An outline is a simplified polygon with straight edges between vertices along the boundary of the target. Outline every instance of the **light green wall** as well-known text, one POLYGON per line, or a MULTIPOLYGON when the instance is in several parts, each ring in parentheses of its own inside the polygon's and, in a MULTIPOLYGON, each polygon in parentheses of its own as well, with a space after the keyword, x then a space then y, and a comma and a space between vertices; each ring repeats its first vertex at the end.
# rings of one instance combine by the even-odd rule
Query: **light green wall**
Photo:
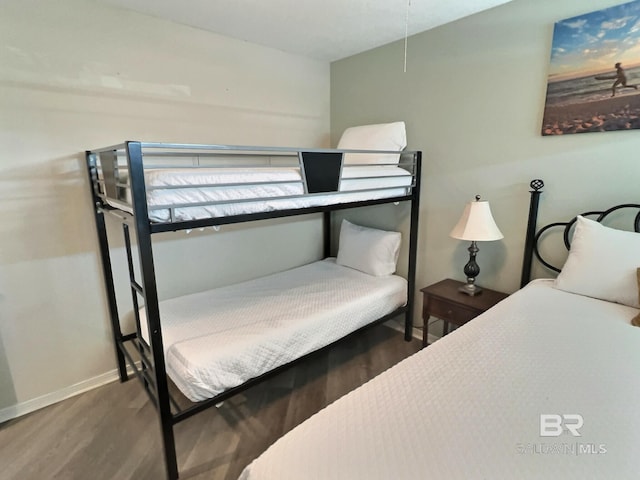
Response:
MULTIPOLYGON (((333 63, 331 67, 331 131, 334 146, 344 128, 355 125, 401 120, 406 120, 409 148, 423 150, 423 180, 418 262, 418 288, 446 277, 465 279, 461 269, 468 259, 467 243, 449 238, 448 234, 462 213, 465 203, 478 194, 490 201, 494 217, 505 237, 503 241, 479 243, 480 284, 510 292, 518 289, 529 197, 529 180, 540 177, 547 183, 541 202, 540 222, 556 220, 590 209, 638 199, 640 177, 640 130, 548 137, 539 134, 546 91, 546 80, 554 22, 621 2, 614 0, 596 0, 586 3, 580 0, 516 0, 510 3, 409 38, 406 74, 403 70, 404 42, 398 42, 333 63)), ((536 268, 537 277, 546 274, 536 268)))
MULTIPOLYGON (((83 165, 83 151, 132 140, 190 143, 214 143, 321 147, 329 145, 329 63, 312 60, 84 0, 8 0, 0 8, 0 281, 0 419, 16 405, 42 406, 48 395, 73 391, 75 386, 116 368, 108 323, 87 181, 83 165)), ((159 236, 155 245, 161 297, 170 297, 295 266, 320 257, 321 221, 315 217, 300 221, 286 220, 223 228, 220 232, 193 232, 159 236)), ((125 265, 120 261, 115 267, 122 295, 127 298, 125 265)), ((121 247, 114 253, 122 261, 121 247)))

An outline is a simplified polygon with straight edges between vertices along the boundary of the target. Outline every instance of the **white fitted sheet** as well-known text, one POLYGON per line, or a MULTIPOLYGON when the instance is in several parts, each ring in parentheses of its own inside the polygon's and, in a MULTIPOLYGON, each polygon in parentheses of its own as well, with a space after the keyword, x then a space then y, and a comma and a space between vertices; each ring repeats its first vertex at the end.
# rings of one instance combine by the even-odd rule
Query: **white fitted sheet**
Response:
MULTIPOLYGON (((173 209, 173 220, 182 221, 298 208, 302 208, 407 195, 412 182, 412 175, 402 168, 393 166, 344 166, 342 172, 340 193, 307 195, 296 198, 276 198, 285 196, 304 195, 299 169, 292 167, 259 168, 255 169, 226 168, 151 169, 144 171, 150 220, 164 222, 172 220, 170 208, 153 209, 157 207, 188 203, 229 202, 225 203, 182 207, 173 209), (246 186, 222 187, 197 187, 201 185, 212 185, 226 183, 246 183, 246 186), (292 182, 290 183, 263 185, 250 185, 256 182, 292 182), (183 186, 186 188, 154 189, 165 186, 183 186), (377 189, 372 191, 353 191, 366 189, 377 189), (357 178, 353 177, 376 177, 372 178, 357 178), (260 199, 255 201, 238 201, 260 199)), ((111 203, 114 207, 123 208, 122 203, 111 203)))
POLYGON ((555 290, 552 281, 535 281, 482 315, 335 402, 285 435, 243 471, 240 480, 295 479, 349 480, 426 479, 637 479, 640 466, 637 446, 640 441, 640 329, 628 323, 639 310, 555 290), (582 414, 584 422, 578 438, 567 432, 558 437, 540 437, 540 414, 582 414))
POLYGON ((183 393, 192 401, 204 400, 331 343, 389 313, 406 303, 407 294, 406 279, 395 275, 375 277, 336 264, 332 258, 243 283, 180 297, 160 302, 161 321, 167 371, 170 377, 183 393))

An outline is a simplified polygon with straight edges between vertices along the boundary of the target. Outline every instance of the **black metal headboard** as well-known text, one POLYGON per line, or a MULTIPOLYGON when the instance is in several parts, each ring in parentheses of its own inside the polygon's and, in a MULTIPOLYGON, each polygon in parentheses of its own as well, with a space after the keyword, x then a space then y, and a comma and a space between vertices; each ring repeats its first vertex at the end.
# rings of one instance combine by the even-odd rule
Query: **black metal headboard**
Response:
MULTIPOLYGON (((539 249, 539 242, 545 233, 554 228, 563 228, 563 238, 566 249, 569 250, 571 242, 571 231, 573 226, 577 220, 577 215, 568 221, 551 223, 536 230, 537 226, 538 204, 544 183, 541 179, 536 179, 531 181, 530 185, 532 189, 530 192, 531 195, 523 262, 521 282, 521 287, 525 286, 530 280, 533 257, 535 256, 538 261, 547 268, 556 272, 560 272, 560 268, 546 261, 542 256, 539 249)), ((579 214, 584 217, 594 217, 593 220, 601 222, 614 212, 628 208, 638 210, 633 221, 633 228, 635 232, 640 232, 640 204, 631 203, 615 205, 605 210, 589 211, 579 214)))

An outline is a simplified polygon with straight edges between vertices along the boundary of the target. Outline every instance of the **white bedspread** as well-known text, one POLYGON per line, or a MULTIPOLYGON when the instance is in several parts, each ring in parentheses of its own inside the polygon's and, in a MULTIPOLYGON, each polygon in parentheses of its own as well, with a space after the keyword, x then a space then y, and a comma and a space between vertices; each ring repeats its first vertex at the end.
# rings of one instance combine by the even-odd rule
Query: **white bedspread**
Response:
POLYGON ((479 317, 332 404, 281 438, 243 472, 241 480, 304 479, 308 480, 469 479, 637 479, 640 472, 640 456, 637 451, 640 440, 640 329, 628 324, 638 310, 555 290, 549 281, 536 281, 479 317), (557 437, 540 435, 540 414, 579 414, 584 421, 579 438, 566 431, 557 437))
POLYGON ((406 303, 407 293, 406 280, 398 276, 375 277, 335 264, 334 260, 329 259, 239 284, 159 302, 167 371, 172 380, 190 400, 199 401, 213 396, 324 346, 389 313, 406 303))
MULTIPOLYGON (((171 210, 164 207, 182 204, 210 204, 173 208, 173 220, 187 221, 197 219, 318 206, 407 195, 412 182, 412 175, 402 168, 391 166, 363 166, 353 167, 345 166, 342 171, 340 193, 305 195, 299 169, 291 167, 249 169, 235 168, 150 169, 145 172, 145 180, 150 220, 164 222, 171 220, 171 210), (205 187, 201 185, 238 184, 231 187, 205 187), (257 184, 260 182, 291 182, 287 183, 257 184), (296 198, 277 198, 277 197, 304 195, 296 198), (157 188, 170 186, 183 188, 157 188)), ((122 204, 114 205, 123 208, 122 204)))

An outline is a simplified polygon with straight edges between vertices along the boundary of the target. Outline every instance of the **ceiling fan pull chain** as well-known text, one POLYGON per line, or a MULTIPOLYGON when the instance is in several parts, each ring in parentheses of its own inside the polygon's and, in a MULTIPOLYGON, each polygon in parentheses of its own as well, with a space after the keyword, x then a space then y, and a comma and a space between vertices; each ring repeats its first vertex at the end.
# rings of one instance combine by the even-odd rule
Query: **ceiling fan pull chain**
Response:
POLYGON ((404 50, 404 73, 406 73, 407 69, 407 60, 408 38, 408 32, 409 16, 409 12, 411 1, 412 0, 407 0, 406 16, 405 21, 405 27, 404 50))

